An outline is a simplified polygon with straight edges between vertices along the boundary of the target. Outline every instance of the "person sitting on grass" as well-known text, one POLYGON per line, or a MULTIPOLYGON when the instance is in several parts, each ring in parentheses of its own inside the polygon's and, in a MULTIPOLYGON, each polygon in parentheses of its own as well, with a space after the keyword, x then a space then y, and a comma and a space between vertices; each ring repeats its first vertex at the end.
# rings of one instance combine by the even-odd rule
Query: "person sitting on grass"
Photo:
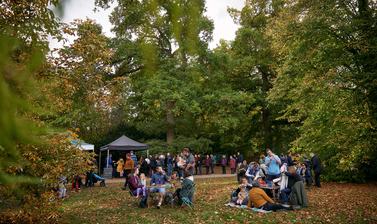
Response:
POLYGON ((160 197, 159 196, 159 201, 157 207, 159 210, 161 206, 164 199, 165 193, 166 193, 166 189, 164 185, 169 182, 167 175, 164 172, 161 166, 156 167, 156 171, 152 176, 150 184, 153 186, 150 191, 152 193, 159 193, 160 197))
POLYGON ((250 208, 252 207, 265 210, 268 211, 276 211, 281 209, 285 209, 287 208, 279 204, 277 204, 266 194, 264 190, 260 188, 259 182, 253 180, 252 184, 252 188, 249 192, 249 196, 248 207, 250 208))
POLYGON ((182 187, 177 189, 175 193, 175 194, 178 198, 178 201, 179 205, 188 204, 189 206, 192 205, 193 201, 194 191, 195 193, 195 187, 193 175, 188 171, 185 171, 184 174, 184 179, 182 182, 182 187))
POLYGON ((241 178, 241 183, 238 188, 234 191, 232 192, 231 199, 231 203, 233 203, 239 205, 247 205, 248 203, 248 193, 252 187, 252 185, 248 183, 248 179, 246 177, 242 177, 244 178, 241 178))
POLYGON ((146 186, 142 184, 141 180, 138 176, 139 172, 139 170, 137 167, 130 175, 129 179, 128 180, 128 186, 132 195, 138 197, 143 196, 141 197, 145 197, 146 195, 146 186))

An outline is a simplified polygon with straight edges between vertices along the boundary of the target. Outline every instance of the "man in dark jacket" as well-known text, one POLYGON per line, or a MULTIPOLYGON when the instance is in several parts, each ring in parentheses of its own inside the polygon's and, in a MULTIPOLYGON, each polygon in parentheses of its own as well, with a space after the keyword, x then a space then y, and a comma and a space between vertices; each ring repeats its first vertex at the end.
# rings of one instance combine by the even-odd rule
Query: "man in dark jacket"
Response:
POLYGON ((319 157, 313 153, 310 154, 311 158, 312 167, 314 172, 315 184, 317 187, 321 187, 320 180, 321 169, 321 165, 319 157))
POLYGON ((289 167, 290 166, 294 166, 295 165, 292 158, 292 154, 290 151, 287 157, 287 166, 289 167))
POLYGON ((237 160, 237 166, 240 166, 242 163, 244 159, 242 154, 239 152, 237 154, 237 158, 236 156, 237 160))
POLYGON ((296 172, 296 170, 294 166, 290 166, 289 168, 288 166, 288 172, 287 172, 284 174, 288 176, 288 181, 287 186, 286 188, 281 190, 280 196, 283 202, 286 203, 289 201, 289 195, 290 195, 292 191, 292 187, 294 186, 296 182, 302 181, 301 177, 296 172))

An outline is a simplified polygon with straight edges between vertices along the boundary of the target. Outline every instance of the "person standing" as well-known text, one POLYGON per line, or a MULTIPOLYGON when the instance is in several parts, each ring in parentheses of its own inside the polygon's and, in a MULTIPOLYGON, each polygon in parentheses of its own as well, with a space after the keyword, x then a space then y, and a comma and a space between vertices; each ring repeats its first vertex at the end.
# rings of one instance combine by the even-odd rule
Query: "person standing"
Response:
POLYGON ((267 174, 268 175, 267 180, 272 181, 272 180, 280 177, 280 169, 281 161, 279 157, 275 154, 273 153, 271 149, 267 149, 267 153, 268 155, 265 159, 265 163, 268 167, 267 174))
POLYGON ((124 168, 124 161, 122 158, 118 160, 116 164, 117 164, 117 177, 121 177, 123 176, 124 168))
POLYGON ((207 155, 205 161, 206 173, 208 176, 212 162, 212 158, 211 160, 210 155, 207 155))
POLYGON ((126 157, 126 161, 124 165, 124 176, 125 178, 124 189, 126 188, 128 184, 128 180, 129 176, 134 169, 135 168, 134 166, 134 162, 131 158, 131 157, 130 153, 127 153, 126 157))
POLYGON ((320 179, 320 175, 322 170, 319 157, 313 153, 311 153, 310 156, 311 156, 311 160, 312 166, 314 173, 315 184, 317 187, 321 187, 320 179))
POLYGON ((226 174, 226 170, 227 160, 225 155, 223 155, 221 160, 222 172, 224 174, 226 174))
POLYGON ((287 165, 288 167, 293 166, 295 165, 292 158, 292 153, 290 150, 287 156, 287 165))
POLYGON ((150 176, 152 176, 155 171, 155 170, 157 166, 156 156, 152 156, 151 154, 150 159, 150 166, 151 170, 150 174, 151 172, 150 176))
POLYGON ((259 164, 262 165, 260 164, 265 164, 265 156, 263 153, 260 157, 259 164))
POLYGON ((200 154, 196 155, 195 160, 195 164, 196 162, 195 167, 196 175, 202 175, 202 158, 200 154))
POLYGON ((137 156, 135 155, 133 151, 130 151, 130 156, 134 163, 134 166, 135 168, 138 164, 137 156))
POLYGON ((214 173, 214 167, 216 163, 216 159, 213 154, 210 155, 211 161, 211 166, 210 164, 211 172, 213 175, 214 173))
POLYGON ((230 160, 229 163, 231 174, 235 174, 236 170, 236 159, 234 157, 230 156, 230 160))
POLYGON ((198 155, 196 154, 194 155, 195 163, 195 175, 198 175, 198 155))
POLYGON ((167 169, 167 175, 170 177, 172 175, 173 167, 173 159, 170 153, 167 153, 166 159, 167 169))
POLYGON ((237 157, 236 162, 237 160, 237 165, 238 167, 242 164, 244 159, 243 155, 239 152, 237 152, 237 157))
POLYGON ((148 165, 146 160, 142 155, 139 162, 140 164, 140 170, 139 168, 140 174, 143 173, 147 176, 149 175, 148 165))
POLYGON ((189 175, 194 175, 195 163, 195 159, 191 152, 189 147, 184 147, 182 151, 182 156, 183 154, 185 162, 184 169, 184 170, 189 172, 191 174, 189 175))

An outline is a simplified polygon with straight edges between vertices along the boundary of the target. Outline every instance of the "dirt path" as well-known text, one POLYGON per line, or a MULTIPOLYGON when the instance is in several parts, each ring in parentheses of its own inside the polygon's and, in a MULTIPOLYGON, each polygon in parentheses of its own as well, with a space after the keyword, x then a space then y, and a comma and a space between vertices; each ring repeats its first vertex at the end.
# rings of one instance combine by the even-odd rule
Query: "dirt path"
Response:
MULTIPOLYGON (((236 178, 236 174, 212 174, 208 175, 196 175, 195 174, 194 179, 198 179, 213 178, 225 178, 232 177, 236 178)), ((106 179, 106 183, 110 183, 108 184, 115 183, 124 183, 125 179, 126 178, 113 178, 111 179, 106 179)))

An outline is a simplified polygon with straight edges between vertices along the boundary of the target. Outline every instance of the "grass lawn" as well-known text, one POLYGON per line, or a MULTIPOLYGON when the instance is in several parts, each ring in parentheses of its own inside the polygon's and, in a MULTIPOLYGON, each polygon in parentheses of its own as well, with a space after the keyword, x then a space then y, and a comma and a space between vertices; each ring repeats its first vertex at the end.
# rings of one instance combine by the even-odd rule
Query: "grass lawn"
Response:
POLYGON ((69 198, 62 203, 60 223, 183 223, 377 223, 377 184, 347 184, 325 183, 321 189, 313 188, 308 192, 310 207, 305 209, 297 211, 285 211, 266 214, 261 214, 246 210, 225 207, 224 204, 228 201, 230 193, 237 185, 234 178, 213 178, 211 179, 196 179, 195 209, 173 207, 163 207, 159 210, 155 208, 140 209, 137 205, 137 200, 129 195, 128 191, 121 190, 122 183, 115 183, 103 188, 97 186, 90 189, 84 189, 78 193, 71 193, 69 198))

